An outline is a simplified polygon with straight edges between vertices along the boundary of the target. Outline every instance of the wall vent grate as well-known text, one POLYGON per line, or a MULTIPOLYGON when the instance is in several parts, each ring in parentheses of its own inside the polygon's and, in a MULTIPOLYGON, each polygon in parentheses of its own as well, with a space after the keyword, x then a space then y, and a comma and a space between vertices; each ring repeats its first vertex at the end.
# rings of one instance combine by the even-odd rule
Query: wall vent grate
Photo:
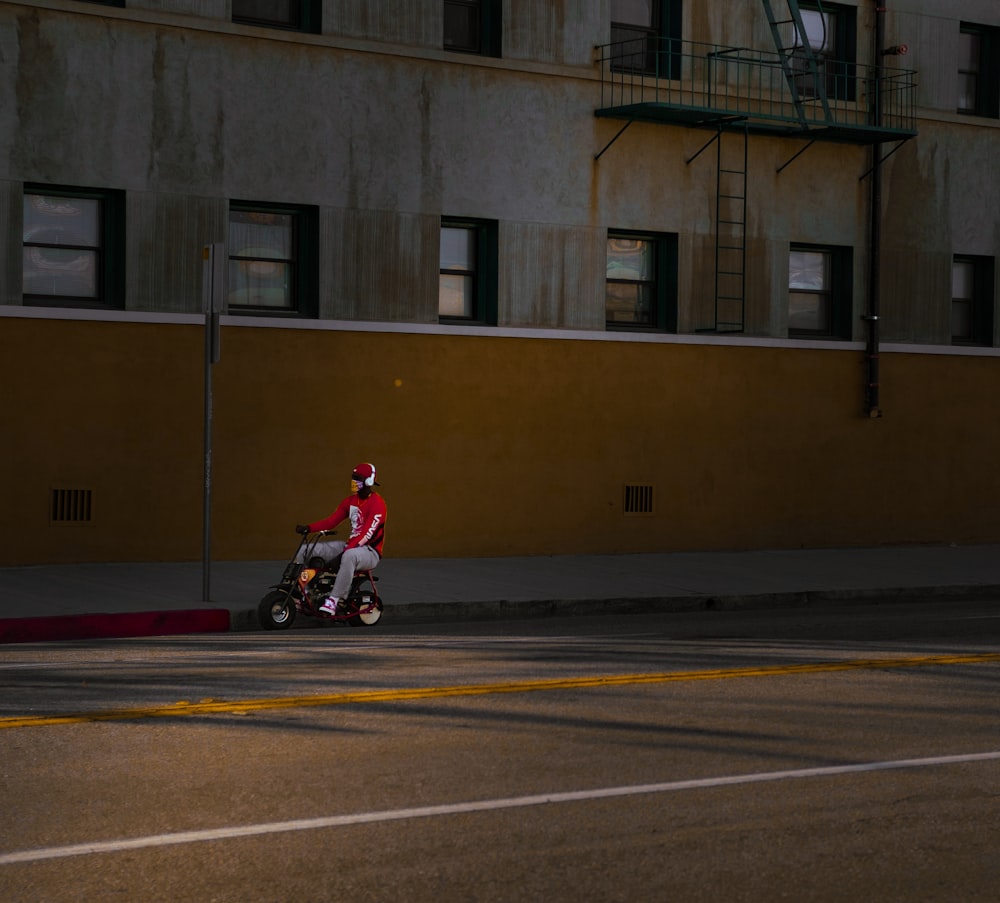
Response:
POLYGON ((76 489, 52 488, 50 499, 50 522, 54 524, 87 524, 92 522, 93 512, 93 491, 89 489, 76 489))
POLYGON ((623 513, 627 516, 648 516, 654 514, 654 489, 653 485, 637 484, 626 484, 624 488, 623 501, 623 513))

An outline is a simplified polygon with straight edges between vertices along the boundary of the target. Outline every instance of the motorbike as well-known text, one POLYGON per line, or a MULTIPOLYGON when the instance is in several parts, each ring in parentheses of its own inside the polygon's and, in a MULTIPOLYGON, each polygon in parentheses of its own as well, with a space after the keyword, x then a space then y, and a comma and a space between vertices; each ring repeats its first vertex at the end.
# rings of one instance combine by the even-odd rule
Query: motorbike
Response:
POLYGON ((354 576, 350 590, 346 598, 340 602, 336 616, 321 612, 319 608, 332 591, 339 559, 328 562, 312 553, 320 539, 333 533, 325 531, 310 535, 304 535, 294 556, 285 568, 280 582, 274 585, 258 604, 258 618, 262 627, 269 630, 287 629, 292 626, 298 614, 346 624, 353 627, 375 625, 381 620, 383 604, 376 587, 378 579, 370 570, 360 571, 354 576))

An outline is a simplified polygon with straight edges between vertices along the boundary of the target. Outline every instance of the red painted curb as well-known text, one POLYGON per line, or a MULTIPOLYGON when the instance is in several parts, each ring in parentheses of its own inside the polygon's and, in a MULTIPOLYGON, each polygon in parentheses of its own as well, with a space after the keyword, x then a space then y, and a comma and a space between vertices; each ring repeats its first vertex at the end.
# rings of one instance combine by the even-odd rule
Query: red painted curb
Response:
POLYGON ((102 638, 119 638, 230 631, 230 612, 226 609, 197 609, 115 614, 96 614, 10 619, 0 619, 0 643, 20 643, 102 638))

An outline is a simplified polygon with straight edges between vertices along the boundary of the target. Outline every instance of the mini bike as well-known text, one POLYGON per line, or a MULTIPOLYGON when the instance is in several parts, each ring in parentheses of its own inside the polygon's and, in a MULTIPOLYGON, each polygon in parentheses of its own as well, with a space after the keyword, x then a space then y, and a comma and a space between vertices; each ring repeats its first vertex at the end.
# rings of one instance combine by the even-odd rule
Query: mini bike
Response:
POLYGON ((333 616, 320 612, 319 608, 331 593, 339 561, 327 562, 311 553, 319 540, 328 533, 322 532, 311 537, 303 536, 296 554, 286 567, 280 583, 263 597, 258 606, 258 617, 262 627, 271 630, 291 628, 298 613, 335 622, 345 622, 351 626, 374 626, 382 618, 383 605, 375 585, 378 579, 370 570, 356 573, 346 599, 340 601, 337 614, 333 616))

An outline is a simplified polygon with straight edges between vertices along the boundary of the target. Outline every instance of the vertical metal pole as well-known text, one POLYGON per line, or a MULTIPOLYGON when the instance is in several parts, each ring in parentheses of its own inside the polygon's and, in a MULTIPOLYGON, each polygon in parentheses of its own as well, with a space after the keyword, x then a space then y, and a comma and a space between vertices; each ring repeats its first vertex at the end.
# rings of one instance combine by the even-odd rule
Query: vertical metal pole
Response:
MULTIPOLYGON (((865 414, 875 420, 883 415, 879 405, 880 388, 879 360, 880 342, 879 329, 880 307, 881 211, 882 198, 881 185, 881 170, 882 142, 872 144, 873 163, 870 206, 870 248, 868 313, 865 317, 868 328, 866 347, 865 414)), ((884 0, 875 0, 875 13, 873 83, 873 124, 880 128, 882 117, 882 62, 884 38, 884 0)))
POLYGON ((746 311, 746 226, 749 190, 748 181, 748 155, 749 141, 748 120, 743 121, 743 145, 742 206, 740 246, 740 332, 745 331, 746 311))
POLYGON ((720 283, 719 274, 720 264, 721 218, 722 202, 721 198, 722 190, 722 167, 723 161, 722 152, 723 134, 720 126, 717 133, 718 140, 717 147, 717 170, 715 224, 715 253, 714 264, 715 268, 714 285, 714 329, 718 333, 720 322, 719 300, 720 290, 720 283))
POLYGON ((220 315, 222 304, 224 248, 223 243, 215 243, 203 247, 203 304, 205 316, 204 353, 204 472, 203 497, 202 602, 211 602, 211 519, 212 497, 212 436, 213 402, 212 365, 220 359, 220 315))
POLYGON ((202 601, 207 603, 211 601, 210 587, 211 553, 211 498, 212 428, 212 405, 213 399, 211 349, 211 314, 206 312, 204 379, 204 425, 203 429, 204 445, 203 488, 203 538, 202 561, 202 601))

